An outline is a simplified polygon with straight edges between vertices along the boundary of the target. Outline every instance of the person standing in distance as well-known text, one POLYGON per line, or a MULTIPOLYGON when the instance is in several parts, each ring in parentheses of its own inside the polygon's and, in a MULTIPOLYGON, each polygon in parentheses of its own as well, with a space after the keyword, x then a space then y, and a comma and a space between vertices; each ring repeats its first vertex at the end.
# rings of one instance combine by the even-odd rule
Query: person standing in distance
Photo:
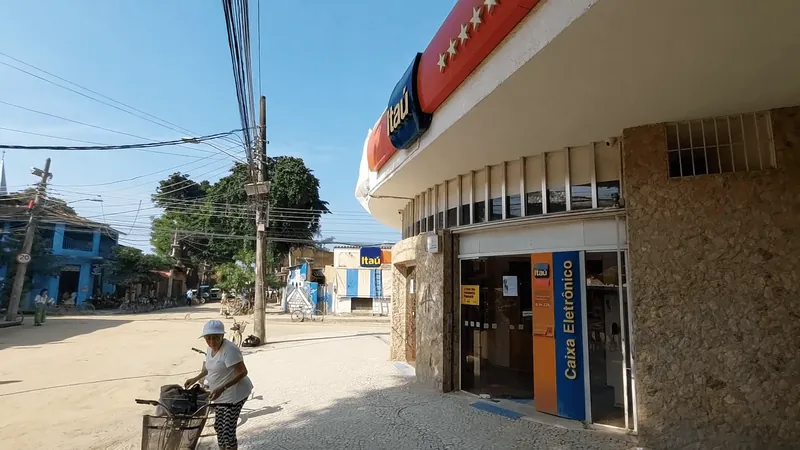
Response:
POLYGON ((205 339, 208 346, 206 353, 206 358, 200 374, 185 381, 185 387, 188 388, 204 379, 208 382, 210 393, 209 400, 226 405, 215 407, 215 420, 214 427, 217 435, 218 445, 221 450, 234 450, 238 449, 236 430, 238 419, 244 404, 252 392, 253 385, 248 376, 248 371, 245 365, 241 351, 232 343, 224 338, 225 330, 224 324, 218 320, 210 320, 205 325, 201 336, 205 339))

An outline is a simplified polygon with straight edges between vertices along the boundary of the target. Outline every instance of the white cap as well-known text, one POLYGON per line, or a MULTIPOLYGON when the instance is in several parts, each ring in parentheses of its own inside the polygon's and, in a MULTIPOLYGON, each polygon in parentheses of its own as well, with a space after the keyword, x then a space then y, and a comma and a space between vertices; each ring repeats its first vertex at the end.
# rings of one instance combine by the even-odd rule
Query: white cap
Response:
POLYGON ((204 325, 202 333, 200 337, 204 337, 208 335, 225 335, 225 327, 223 323, 219 320, 210 320, 204 325))

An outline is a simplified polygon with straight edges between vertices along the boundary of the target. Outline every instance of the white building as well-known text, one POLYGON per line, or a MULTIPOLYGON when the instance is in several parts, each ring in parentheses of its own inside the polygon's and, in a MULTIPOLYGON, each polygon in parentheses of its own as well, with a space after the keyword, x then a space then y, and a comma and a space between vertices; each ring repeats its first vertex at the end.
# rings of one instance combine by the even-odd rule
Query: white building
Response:
POLYGON ((346 313, 375 314, 388 315, 390 306, 392 281, 391 258, 391 249, 374 247, 366 248, 352 246, 334 247, 334 254, 333 279, 328 281, 333 285, 334 312, 338 314, 346 313), (380 264, 367 264, 362 262, 362 252, 368 254, 371 250, 380 255, 380 264))

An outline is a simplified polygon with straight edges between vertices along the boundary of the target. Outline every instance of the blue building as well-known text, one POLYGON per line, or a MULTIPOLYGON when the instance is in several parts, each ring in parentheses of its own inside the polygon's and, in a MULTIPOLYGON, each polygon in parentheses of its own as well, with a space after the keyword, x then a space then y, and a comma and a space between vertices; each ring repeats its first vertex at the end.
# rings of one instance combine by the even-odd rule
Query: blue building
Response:
MULTIPOLYGON (((80 217, 45 210, 39 222, 37 239, 49 246, 57 264, 55 273, 32 273, 32 282, 29 292, 24 293, 20 305, 22 309, 33 309, 33 299, 41 289, 48 289, 50 296, 60 300, 65 293, 76 293, 76 302, 81 303, 93 295, 115 293, 116 287, 104 281, 103 263, 111 255, 119 237, 119 232, 107 225, 80 217)), ((8 207, 0 209, 0 225, 3 241, 8 240, 12 233, 22 233, 27 219, 27 210, 19 207, 8 207)), ((6 282, 8 267, 0 265, 0 282, 6 282)))

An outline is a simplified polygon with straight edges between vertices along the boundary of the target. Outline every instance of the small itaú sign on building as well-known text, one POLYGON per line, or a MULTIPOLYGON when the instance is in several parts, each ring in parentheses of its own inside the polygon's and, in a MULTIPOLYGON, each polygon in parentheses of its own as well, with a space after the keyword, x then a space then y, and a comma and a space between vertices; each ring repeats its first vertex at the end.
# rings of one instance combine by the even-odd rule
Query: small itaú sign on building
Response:
POLYGON ((362 247, 360 250, 360 266, 367 268, 379 268, 382 264, 382 249, 378 247, 362 247))

